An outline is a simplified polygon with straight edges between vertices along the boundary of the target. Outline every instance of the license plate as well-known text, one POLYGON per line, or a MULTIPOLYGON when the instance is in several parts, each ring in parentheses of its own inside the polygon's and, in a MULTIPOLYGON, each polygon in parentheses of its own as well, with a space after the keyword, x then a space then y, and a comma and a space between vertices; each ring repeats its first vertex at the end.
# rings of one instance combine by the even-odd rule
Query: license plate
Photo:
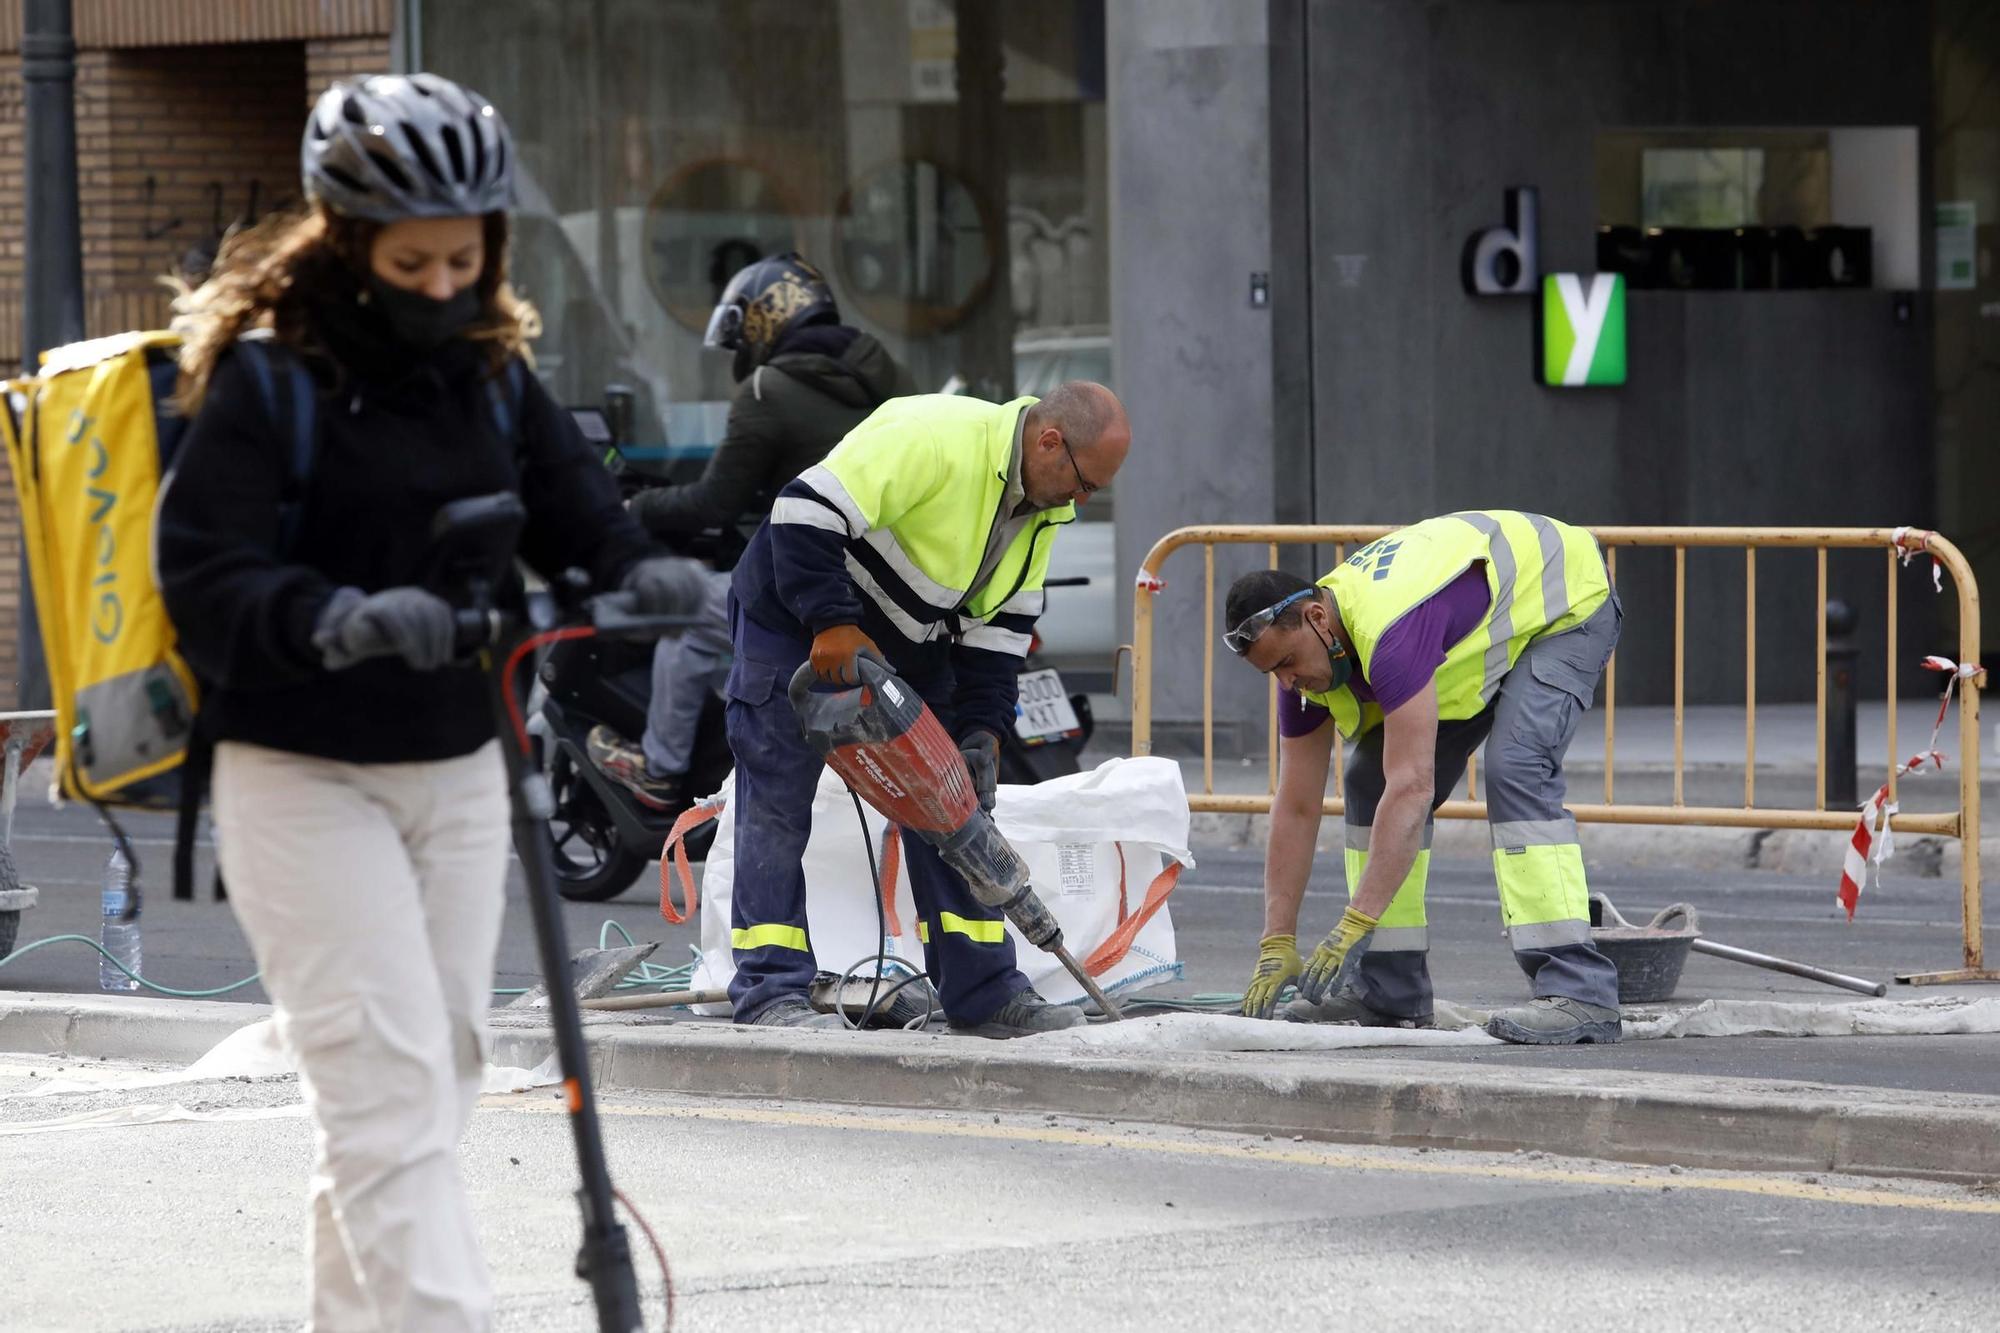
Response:
POLYGON ((1016 733, 1025 744, 1034 745, 1064 739, 1080 733, 1081 726, 1059 673, 1051 668, 1024 673, 1019 679, 1016 733))

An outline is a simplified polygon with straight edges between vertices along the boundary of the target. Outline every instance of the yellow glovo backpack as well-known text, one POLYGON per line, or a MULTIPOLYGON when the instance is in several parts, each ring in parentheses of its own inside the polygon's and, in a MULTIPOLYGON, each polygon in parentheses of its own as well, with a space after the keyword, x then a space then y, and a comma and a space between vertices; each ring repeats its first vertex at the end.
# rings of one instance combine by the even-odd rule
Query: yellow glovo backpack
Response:
MULTIPOLYGON (((187 424, 168 404, 177 376, 178 335, 155 331, 122 334, 63 346, 45 354, 38 375, 0 385, 7 407, 0 420, 19 501, 24 544, 57 720, 55 762, 61 793, 99 808, 130 858, 133 854, 107 807, 181 811, 182 825, 176 859, 176 897, 190 897, 193 820, 206 786, 206 748, 195 744, 199 693, 195 676, 180 654, 153 568, 153 526, 162 485, 187 424)), ((279 437, 290 436, 294 501, 310 474, 316 422, 312 380, 300 361, 267 339, 240 341, 279 437)), ((295 511, 280 519, 286 545, 295 511)))

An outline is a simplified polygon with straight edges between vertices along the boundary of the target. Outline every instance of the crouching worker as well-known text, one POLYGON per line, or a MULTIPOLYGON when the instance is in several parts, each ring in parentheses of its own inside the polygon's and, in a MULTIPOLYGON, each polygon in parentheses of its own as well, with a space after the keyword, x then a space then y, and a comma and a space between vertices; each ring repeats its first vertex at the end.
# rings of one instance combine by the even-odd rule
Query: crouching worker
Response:
POLYGON ((513 146, 499 113, 474 92, 422 73, 334 85, 316 104, 302 146, 306 217, 277 220, 226 245, 211 279, 179 302, 184 339, 177 403, 192 418, 166 484, 156 527, 158 577, 185 656, 207 684, 200 725, 216 739, 212 803, 230 902, 252 946, 317 1132, 309 1215, 312 1329, 474 1332, 491 1326, 492 1294, 456 1152, 479 1093, 510 842, 504 771, 483 682, 474 668, 454 665, 454 608, 424 586, 435 512, 452 500, 514 490, 529 512, 520 553, 547 578, 578 566, 601 588, 629 588, 648 613, 687 614, 702 588, 692 563, 659 557, 620 503, 613 480, 520 360, 534 318, 505 281, 513 146), (295 480, 290 422, 314 427, 314 464, 295 480), (253 332, 273 340, 257 358, 235 346, 253 332), (259 369, 270 374, 285 409, 274 414, 259 369))
POLYGON ((1507 1041, 1540 1044, 1611 1042, 1621 1037, 1616 968, 1590 944, 1584 867, 1574 821, 1564 808, 1563 759, 1618 638, 1622 612, 1599 549, 1588 533, 1539 515, 1485 510, 1423 521, 1361 548, 1314 585, 1283 571, 1257 571, 1234 582, 1226 602, 1227 647, 1279 683, 1279 773, 1265 867, 1265 932, 1244 1012, 1269 1018, 1281 987, 1296 979, 1300 993, 1286 1017, 1371 1026, 1429 1027, 1434 1019, 1424 901, 1433 812, 1457 783, 1474 749, 1486 742, 1483 776, 1503 921, 1534 998, 1493 1015, 1486 1030, 1507 1041), (1335 730, 1355 744, 1344 773, 1347 909, 1327 937, 1303 960, 1296 946, 1299 909, 1311 867, 1335 730))

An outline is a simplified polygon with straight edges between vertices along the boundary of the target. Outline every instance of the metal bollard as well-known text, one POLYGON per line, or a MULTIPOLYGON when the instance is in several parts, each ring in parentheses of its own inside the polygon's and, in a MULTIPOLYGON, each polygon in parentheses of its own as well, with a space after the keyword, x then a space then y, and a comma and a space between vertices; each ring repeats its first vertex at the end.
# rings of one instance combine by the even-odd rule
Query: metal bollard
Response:
POLYGON ((1854 672, 1858 654, 1855 636, 1859 616, 1846 602, 1831 598, 1826 605, 1826 632, 1827 710, 1826 727, 1827 797, 1830 807, 1854 808, 1858 805, 1856 708, 1858 691, 1854 672))

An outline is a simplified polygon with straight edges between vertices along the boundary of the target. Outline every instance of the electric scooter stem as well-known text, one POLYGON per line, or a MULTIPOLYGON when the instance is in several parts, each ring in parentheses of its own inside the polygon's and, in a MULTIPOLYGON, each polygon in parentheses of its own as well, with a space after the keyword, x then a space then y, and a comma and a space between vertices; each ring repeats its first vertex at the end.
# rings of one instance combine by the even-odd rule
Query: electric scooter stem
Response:
POLYGON ((645 1333, 628 1235, 616 1216, 578 1001, 569 982, 569 948, 555 888, 551 849, 544 830, 554 807, 545 776, 520 749, 508 711, 501 665, 516 636, 510 631, 485 653, 484 673, 505 756, 515 845, 522 862, 542 972, 581 1180, 578 1196, 583 1215, 583 1234, 575 1271, 592 1286, 600 1333, 645 1333))

